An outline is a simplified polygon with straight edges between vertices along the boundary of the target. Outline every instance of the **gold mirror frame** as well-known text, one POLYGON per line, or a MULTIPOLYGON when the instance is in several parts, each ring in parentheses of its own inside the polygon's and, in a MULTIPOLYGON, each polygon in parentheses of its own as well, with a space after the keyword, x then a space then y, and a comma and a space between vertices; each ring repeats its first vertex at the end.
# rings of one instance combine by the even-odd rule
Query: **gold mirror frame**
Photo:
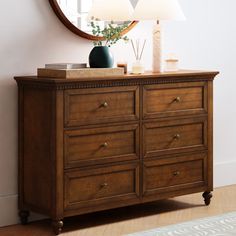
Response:
MULTIPOLYGON (((103 37, 95 36, 87 33, 81 30, 71 23, 65 15, 61 9, 58 3, 57 4, 57 0, 49 0, 49 2, 53 10, 62 23, 71 31, 77 35, 84 38, 95 41, 99 41, 103 40, 103 37)), ((139 22, 135 21, 132 21, 129 26, 124 30, 123 29, 122 35, 123 35, 127 33, 139 22)))

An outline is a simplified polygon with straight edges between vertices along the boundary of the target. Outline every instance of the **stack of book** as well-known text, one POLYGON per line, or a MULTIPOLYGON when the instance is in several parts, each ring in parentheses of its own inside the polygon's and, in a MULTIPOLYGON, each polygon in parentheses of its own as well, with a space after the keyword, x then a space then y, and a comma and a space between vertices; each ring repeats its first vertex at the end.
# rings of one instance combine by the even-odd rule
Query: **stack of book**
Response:
POLYGON ((87 68, 87 64, 85 63, 55 63, 51 64, 45 64, 45 68, 50 69, 76 69, 87 68))

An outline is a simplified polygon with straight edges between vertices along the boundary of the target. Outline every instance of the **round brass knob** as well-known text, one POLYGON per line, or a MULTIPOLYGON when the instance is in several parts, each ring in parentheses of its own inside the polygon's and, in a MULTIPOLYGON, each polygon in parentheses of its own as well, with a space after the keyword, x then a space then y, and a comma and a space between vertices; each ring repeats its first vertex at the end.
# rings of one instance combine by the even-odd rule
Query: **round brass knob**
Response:
POLYGON ((175 140, 179 140, 181 136, 179 135, 181 134, 175 134, 174 137, 175 140))
POLYGON ((181 98, 179 97, 177 97, 173 100, 178 103, 181 102, 181 98))
POLYGON ((101 145, 101 146, 105 148, 108 147, 108 143, 106 142, 101 145))
POLYGON ((101 187, 102 188, 106 188, 108 185, 108 183, 104 183, 100 185, 101 187))
POLYGON ((180 174, 180 172, 178 171, 176 171, 172 174, 175 176, 179 176, 180 174))
POLYGON ((102 105, 102 107, 107 108, 108 107, 108 103, 106 102, 105 101, 102 105))

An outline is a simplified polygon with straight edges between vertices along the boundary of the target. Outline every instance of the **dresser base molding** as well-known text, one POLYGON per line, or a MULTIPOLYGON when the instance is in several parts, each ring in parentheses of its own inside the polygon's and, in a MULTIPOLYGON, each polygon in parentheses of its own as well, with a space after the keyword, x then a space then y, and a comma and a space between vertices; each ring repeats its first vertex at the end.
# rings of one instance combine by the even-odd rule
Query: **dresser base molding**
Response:
MULTIPOLYGON (((114 207, 114 206, 99 207, 98 209, 85 209, 75 210, 65 211, 64 214, 65 217, 69 217, 77 215, 82 215, 88 213, 92 213, 98 211, 106 210, 111 209, 128 206, 135 205, 143 204, 158 201, 156 200, 161 200, 174 197, 185 195, 189 194, 198 193, 205 190, 207 188, 205 187, 206 186, 198 188, 192 189, 191 190, 187 189, 183 191, 177 191, 169 193, 165 193, 159 196, 154 196, 149 198, 143 199, 143 200, 139 202, 135 201, 132 201, 124 203, 121 202, 114 207)), ((55 235, 59 235, 62 231, 64 225, 63 220, 63 219, 59 220, 52 220, 52 228, 55 235)), ((31 212, 24 210, 21 211, 19 211, 19 215, 21 222, 22 225, 27 225, 28 223, 28 218, 31 212)), ((211 192, 210 192, 205 191, 202 195, 206 206, 210 205, 211 199, 213 196, 211 192)))
POLYGON ((195 71, 181 71, 170 73, 148 73, 141 75, 128 75, 113 77, 68 80, 64 79, 40 78, 33 76, 15 78, 18 84, 19 116, 19 215, 22 224, 27 224, 30 211, 43 214, 51 218, 53 231, 57 235, 62 232, 64 218, 88 213, 146 203, 168 198, 195 193, 202 193, 205 204, 209 205, 212 197, 213 179, 213 79, 219 72, 195 71))
MULTIPOLYGON (((77 215, 82 215, 88 213, 92 213, 98 211, 106 210, 111 209, 128 206, 135 205, 143 204, 158 201, 156 200, 161 200, 174 197, 185 195, 189 194, 198 193, 205 190, 206 188, 205 186, 192 189, 187 189, 183 191, 184 190, 170 192, 161 194, 160 196, 152 196, 148 198, 144 199, 140 201, 133 201, 123 202, 117 203, 115 207, 113 202, 113 206, 109 206, 109 205, 95 209, 86 209, 86 208, 78 210, 73 210, 65 211, 64 214, 65 217, 69 217, 77 215)), ((59 220, 52 220, 52 228, 55 235, 59 235, 62 231, 64 224, 62 219, 59 220)), ((21 222, 22 225, 27 225, 28 223, 28 218, 30 214, 30 212, 26 210, 21 210, 23 211, 19 211, 19 215, 21 222)), ((202 194, 206 206, 210 205, 211 199, 213 196, 211 192, 206 191, 202 194)))

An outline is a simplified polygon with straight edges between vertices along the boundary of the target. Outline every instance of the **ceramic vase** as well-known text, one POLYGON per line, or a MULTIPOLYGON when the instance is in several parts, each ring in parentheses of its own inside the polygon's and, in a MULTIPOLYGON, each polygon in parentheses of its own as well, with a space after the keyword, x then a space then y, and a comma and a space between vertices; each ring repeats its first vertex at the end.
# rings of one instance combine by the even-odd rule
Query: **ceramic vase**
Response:
POLYGON ((95 46, 90 53, 89 58, 89 64, 91 68, 112 68, 114 63, 114 59, 113 55, 110 50, 109 47, 105 46, 95 46))

